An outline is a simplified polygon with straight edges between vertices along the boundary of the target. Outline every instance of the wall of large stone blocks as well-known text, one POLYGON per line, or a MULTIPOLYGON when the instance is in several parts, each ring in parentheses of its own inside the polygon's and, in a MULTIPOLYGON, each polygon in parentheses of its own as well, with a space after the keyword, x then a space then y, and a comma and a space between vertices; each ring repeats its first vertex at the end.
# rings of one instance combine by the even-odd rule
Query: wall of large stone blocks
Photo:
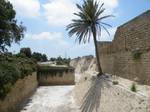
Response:
POLYGON ((115 54, 113 68, 114 66, 113 70, 113 74, 124 77, 124 78, 128 78, 129 79, 134 80, 143 84, 147 84, 150 85, 150 52, 144 53, 142 54, 140 59, 137 60, 133 59, 133 56, 131 52, 126 52, 124 53, 119 53, 115 54))
POLYGON ((37 73, 38 78, 38 82, 40 86, 44 86, 55 85, 74 85, 75 83, 75 73, 73 68, 69 68, 65 69, 62 69, 61 71, 58 69, 56 69, 52 71, 51 70, 49 71, 45 70, 47 71, 42 70, 44 71, 38 71, 38 75, 37 73))
POLYGON ((146 12, 126 23, 117 28, 117 30, 114 39, 111 43, 109 42, 100 42, 99 45, 99 53, 100 55, 102 68, 105 73, 108 73, 130 79, 130 80, 134 80, 141 83, 150 85, 150 10, 146 12), (141 53, 141 55, 139 59, 134 59, 133 53, 135 52, 133 51, 137 51, 141 53))
POLYGON ((7 95, 5 99, 1 101, 0 99, 0 112, 19 112, 19 111, 22 107, 24 102, 36 89, 38 85, 37 78, 37 77, 36 73, 32 73, 34 74, 24 77, 26 78, 20 79, 18 80, 11 89, 11 90, 7 95))

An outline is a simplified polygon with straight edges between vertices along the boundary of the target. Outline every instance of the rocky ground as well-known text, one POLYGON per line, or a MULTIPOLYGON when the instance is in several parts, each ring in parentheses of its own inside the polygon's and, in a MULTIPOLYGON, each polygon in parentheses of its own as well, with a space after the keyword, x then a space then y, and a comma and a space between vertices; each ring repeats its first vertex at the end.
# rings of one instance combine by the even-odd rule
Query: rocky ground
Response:
POLYGON ((44 87, 39 87, 35 93, 30 99, 30 103, 29 101, 28 104, 20 111, 23 112, 78 112, 78 108, 75 104, 74 100, 71 94, 74 87, 75 86, 42 86, 44 87))

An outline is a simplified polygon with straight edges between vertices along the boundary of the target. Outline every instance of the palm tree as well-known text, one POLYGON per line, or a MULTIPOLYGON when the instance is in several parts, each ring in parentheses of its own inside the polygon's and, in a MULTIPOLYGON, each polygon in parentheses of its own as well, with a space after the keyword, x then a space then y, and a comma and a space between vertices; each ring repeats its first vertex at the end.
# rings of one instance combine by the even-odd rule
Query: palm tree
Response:
POLYGON ((81 42, 85 43, 90 41, 91 35, 93 36, 94 43, 95 47, 95 51, 97 60, 98 72, 99 72, 97 76, 99 76, 103 75, 102 69, 101 67, 99 55, 98 50, 98 46, 97 37, 102 35, 101 34, 102 29, 103 29, 109 34, 108 30, 107 30, 106 26, 110 27, 112 26, 108 24, 101 21, 107 18, 113 16, 111 15, 101 15, 104 13, 105 9, 106 8, 103 8, 104 3, 100 5, 99 4, 96 0, 84 0, 83 5, 76 4, 76 5, 79 10, 79 12, 77 13, 73 13, 79 18, 77 19, 73 19, 71 25, 70 23, 67 27, 68 32, 69 30, 69 35, 70 37, 74 35, 75 35, 78 37, 75 39, 79 41, 79 45, 81 42))

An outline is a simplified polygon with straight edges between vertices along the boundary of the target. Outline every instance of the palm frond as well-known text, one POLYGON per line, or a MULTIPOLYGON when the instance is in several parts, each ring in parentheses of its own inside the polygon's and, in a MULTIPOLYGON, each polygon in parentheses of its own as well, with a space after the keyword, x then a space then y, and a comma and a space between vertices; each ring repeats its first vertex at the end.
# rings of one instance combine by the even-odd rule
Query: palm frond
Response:
POLYGON ((105 15, 107 16, 103 16, 99 18, 98 17, 98 21, 100 21, 106 18, 111 17, 115 17, 112 15, 105 15))
POLYGON ((106 27, 105 26, 101 24, 101 25, 108 35, 110 36, 110 34, 106 27))
MULTIPOLYGON (((66 30, 67 30, 70 37, 71 37, 74 35, 76 35, 76 39, 75 40, 79 42, 79 45, 81 42, 85 43, 90 41, 91 35, 92 33, 95 40, 98 35, 99 39, 101 36, 101 32, 103 28, 110 36, 109 32, 106 27, 110 27, 112 26, 108 24, 103 22, 102 21, 107 18, 112 17, 114 16, 110 15, 106 15, 104 16, 102 15, 105 11, 105 8, 103 8, 104 4, 103 2, 101 5, 95 0, 84 0, 82 5, 76 4, 76 5, 79 10, 79 12, 73 14, 78 17, 78 19, 74 19, 71 21, 73 22, 68 25, 67 26, 66 30)), ((95 107, 97 112, 98 112, 98 108, 100 103, 101 91, 105 83, 104 77, 102 76, 100 77, 98 77, 94 79, 93 78, 92 85, 83 99, 83 103, 81 107, 82 112, 92 112, 95 107)))
POLYGON ((71 21, 73 22, 68 25, 67 26, 66 30, 68 31, 70 37, 73 37, 71 36, 76 35, 76 39, 75 40, 79 42, 79 45, 81 42, 85 43, 90 41, 92 30, 94 26, 96 29, 95 33, 98 34, 99 39, 101 36, 101 31, 102 27, 108 34, 108 31, 106 27, 108 27, 112 26, 106 23, 102 22, 102 20, 107 18, 110 17, 114 17, 111 15, 102 16, 103 12, 104 14, 105 8, 103 8, 104 4, 103 2, 100 6, 99 2, 98 2, 94 0, 84 0, 83 5, 76 4, 76 5, 79 10, 79 12, 73 14, 75 15, 79 18, 78 19, 74 19, 71 21))
POLYGON ((109 27, 113 27, 111 25, 103 22, 100 23, 109 27))

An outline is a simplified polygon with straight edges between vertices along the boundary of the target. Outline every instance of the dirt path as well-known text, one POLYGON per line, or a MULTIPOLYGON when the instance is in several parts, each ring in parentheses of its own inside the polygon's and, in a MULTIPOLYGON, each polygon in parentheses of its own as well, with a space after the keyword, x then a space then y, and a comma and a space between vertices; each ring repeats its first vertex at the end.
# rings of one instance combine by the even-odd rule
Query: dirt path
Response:
POLYGON ((21 112, 78 112, 78 108, 75 104, 74 100, 71 94, 72 90, 73 90, 74 86, 48 86, 46 87, 42 86, 44 87, 39 87, 36 92, 30 99, 31 99, 30 101, 24 108, 21 112))

